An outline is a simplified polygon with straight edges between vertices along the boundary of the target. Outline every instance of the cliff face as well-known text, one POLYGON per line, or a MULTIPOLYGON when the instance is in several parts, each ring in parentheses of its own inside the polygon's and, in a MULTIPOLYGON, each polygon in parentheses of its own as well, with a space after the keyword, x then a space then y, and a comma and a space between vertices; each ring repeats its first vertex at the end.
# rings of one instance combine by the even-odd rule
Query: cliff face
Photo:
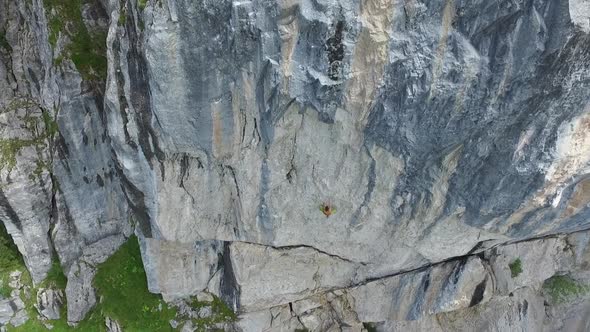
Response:
POLYGON ((221 297, 241 318, 226 327, 245 331, 278 330, 425 330, 588 329, 589 297, 585 296, 590 276, 590 4, 589 0, 448 0, 444 1, 396 0, 156 0, 28 1, 0 0, 0 218, 17 246, 35 284, 44 280, 57 258, 67 277, 67 318, 79 323, 97 301, 91 282, 98 268, 132 233, 138 234, 149 290, 172 300, 206 292, 221 297))

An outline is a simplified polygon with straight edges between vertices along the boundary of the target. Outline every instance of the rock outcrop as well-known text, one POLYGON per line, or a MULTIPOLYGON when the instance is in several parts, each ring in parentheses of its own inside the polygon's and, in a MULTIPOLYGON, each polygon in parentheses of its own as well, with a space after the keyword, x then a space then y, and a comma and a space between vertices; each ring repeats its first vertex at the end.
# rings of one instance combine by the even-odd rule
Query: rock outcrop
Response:
MULTIPOLYGON (((79 323, 98 301, 92 285, 97 265, 103 262, 134 232, 139 236, 149 290, 171 301, 204 292, 217 295, 240 315, 233 328, 249 331, 306 329, 316 331, 377 329, 382 330, 565 330, 587 327, 590 304, 586 290, 590 277, 587 253, 590 224, 590 2, 586 0, 250 0, 94 0, 88 1, 0 0, 0 218, 20 251, 35 284, 42 283, 57 258, 68 279, 66 293, 68 322, 79 323)), ((122 328, 111 318, 106 323, 111 331, 122 328)), ((8 317, 8 307, 0 305, 0 317, 8 317)))

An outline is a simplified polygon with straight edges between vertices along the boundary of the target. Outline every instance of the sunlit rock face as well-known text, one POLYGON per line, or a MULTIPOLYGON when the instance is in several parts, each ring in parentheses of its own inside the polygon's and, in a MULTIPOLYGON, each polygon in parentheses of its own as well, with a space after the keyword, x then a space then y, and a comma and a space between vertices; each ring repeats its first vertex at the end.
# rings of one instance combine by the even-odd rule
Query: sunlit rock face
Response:
MULTIPOLYGON (((52 12, 38 0, 28 3, 4 0, 0 18, 5 43, 0 43, 0 131, 2 135, 0 217, 17 244, 36 283, 44 279, 55 251, 69 278, 66 298, 81 305, 67 309, 70 321, 80 321, 96 301, 91 284, 95 264, 103 261, 133 232, 139 235, 149 289, 171 300, 204 292, 217 294, 242 317, 233 327, 246 331, 306 329, 320 331, 347 327, 359 331, 371 324, 382 330, 542 329, 559 327, 545 320, 545 310, 553 310, 562 327, 590 324, 567 314, 562 303, 545 309, 543 284, 554 275, 572 274, 581 282, 587 282, 585 259, 590 219, 590 4, 587 0, 554 1, 546 0, 271 0, 236 1, 224 0, 96 1, 83 8, 83 24, 89 32, 104 35, 104 75, 89 72, 67 56, 67 33, 54 37, 48 22, 52 12), (520 257, 523 273, 513 278, 507 266, 520 257), (12 152, 14 141, 27 143, 12 152)), ((576 312, 588 311, 588 300, 582 296, 570 306, 576 312)))

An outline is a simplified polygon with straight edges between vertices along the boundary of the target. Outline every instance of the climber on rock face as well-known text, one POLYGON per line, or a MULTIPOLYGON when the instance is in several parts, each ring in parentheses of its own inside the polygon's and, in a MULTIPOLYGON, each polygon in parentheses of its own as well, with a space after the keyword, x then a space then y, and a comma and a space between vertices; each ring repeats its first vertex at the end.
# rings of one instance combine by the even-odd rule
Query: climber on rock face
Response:
POLYGON ((334 213, 336 211, 334 207, 329 204, 325 203, 323 203, 320 207, 320 209, 325 216, 328 217, 334 213))

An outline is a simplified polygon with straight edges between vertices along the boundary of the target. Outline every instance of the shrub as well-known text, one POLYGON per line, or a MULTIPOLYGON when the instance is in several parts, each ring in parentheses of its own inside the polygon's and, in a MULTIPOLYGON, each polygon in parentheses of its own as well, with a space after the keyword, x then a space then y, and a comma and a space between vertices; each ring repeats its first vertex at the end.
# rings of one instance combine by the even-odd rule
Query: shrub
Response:
POLYGON ((517 259, 510 263, 509 266, 511 273, 511 277, 514 278, 516 277, 523 272, 522 265, 520 258, 517 258, 517 259))
POLYGON ((581 284, 569 276, 563 275, 556 275, 546 280, 543 285, 543 290, 550 298, 554 303, 560 303, 564 302, 573 297, 587 293, 589 289, 589 287, 581 284))

